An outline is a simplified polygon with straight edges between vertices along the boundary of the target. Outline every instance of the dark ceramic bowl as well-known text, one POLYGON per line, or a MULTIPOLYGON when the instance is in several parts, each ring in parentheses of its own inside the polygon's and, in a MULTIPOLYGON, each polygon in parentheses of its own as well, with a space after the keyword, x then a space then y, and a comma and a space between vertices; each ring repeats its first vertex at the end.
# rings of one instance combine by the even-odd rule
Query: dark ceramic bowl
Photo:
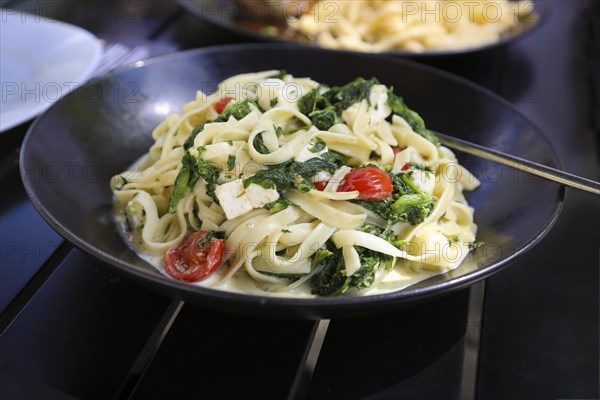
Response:
MULTIPOLYGON (((253 40, 264 41, 294 43, 305 46, 318 47, 315 43, 287 28, 285 18, 280 11, 276 11, 272 8, 258 7, 263 0, 177 0, 180 5, 191 14, 212 25, 253 40), (272 27, 276 27, 279 33, 275 35, 266 33, 272 27)), ((503 36, 498 42, 480 46, 447 50, 428 51, 421 53, 417 53, 400 50, 386 52, 381 54, 397 56, 414 59, 424 59, 474 54, 498 48, 525 37, 539 28, 549 17, 551 10, 551 5, 541 0, 534 0, 532 10, 517 24, 515 28, 503 36)), ((294 7, 299 2, 291 2, 290 7, 294 7)), ((346 50, 330 50, 334 51, 354 53, 346 50)), ((334 13, 335 9, 331 8, 326 11, 334 13)))
POLYGON ((266 297, 231 293, 189 285, 166 278, 128 249, 117 232, 112 216, 112 195, 108 185, 110 177, 122 171, 147 151, 152 142, 151 131, 164 117, 195 97, 196 89, 214 87, 217 83, 234 74, 271 69, 284 69, 297 76, 308 76, 328 84, 344 84, 359 76, 375 76, 401 94, 409 105, 420 113, 431 128, 551 166, 559 166, 556 154, 546 139, 532 123, 504 100, 473 84, 443 72, 404 60, 369 56, 359 56, 308 48, 262 44, 204 49, 165 56, 113 74, 78 89, 59 101, 33 123, 22 145, 21 164, 22 178, 33 203, 41 214, 60 234, 80 248, 106 262, 109 267, 143 284, 175 297, 216 309, 272 316, 309 318, 354 316, 380 312, 462 288, 501 270, 535 245, 550 230, 563 205, 564 189, 556 184, 523 174, 493 163, 458 154, 461 163, 471 169, 482 182, 481 187, 468 195, 468 200, 475 209, 475 220, 479 227, 478 239, 485 242, 457 270, 433 278, 398 292, 374 296, 303 299, 266 297))

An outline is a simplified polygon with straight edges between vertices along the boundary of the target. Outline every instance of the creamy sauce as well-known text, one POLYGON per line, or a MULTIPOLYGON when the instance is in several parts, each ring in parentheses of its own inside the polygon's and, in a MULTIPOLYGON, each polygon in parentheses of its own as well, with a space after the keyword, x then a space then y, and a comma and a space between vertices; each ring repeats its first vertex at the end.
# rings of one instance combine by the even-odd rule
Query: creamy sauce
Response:
MULTIPOLYGON (((211 288, 230 292, 275 297, 312 298, 319 297, 312 294, 309 281, 297 288, 290 290, 277 290, 278 286, 259 283, 250 277, 243 268, 242 268, 227 281, 222 280, 227 271, 227 267, 221 266, 208 278, 198 282, 190 283, 192 285, 211 288)), ((387 274, 379 276, 371 288, 360 290, 353 288, 341 296, 355 296, 378 295, 398 291, 425 280, 449 271, 430 270, 423 268, 416 270, 411 267, 409 263, 397 263, 393 270, 387 274)), ((121 236, 132 250, 142 259, 152 266, 168 279, 173 279, 166 273, 163 263, 163 255, 151 253, 141 248, 140 244, 139 232, 128 232, 126 227, 125 216, 121 214, 117 205, 115 219, 121 236)))

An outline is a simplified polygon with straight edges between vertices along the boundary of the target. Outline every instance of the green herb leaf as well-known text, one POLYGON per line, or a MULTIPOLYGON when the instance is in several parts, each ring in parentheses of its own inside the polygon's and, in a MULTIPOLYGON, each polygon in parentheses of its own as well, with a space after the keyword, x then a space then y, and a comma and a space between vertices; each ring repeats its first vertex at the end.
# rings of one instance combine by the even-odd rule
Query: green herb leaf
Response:
POLYGON ((391 207, 395 215, 394 219, 416 225, 422 222, 431 212, 433 208, 434 202, 433 198, 426 194, 418 194, 406 195, 402 196, 393 203, 391 207))
POLYGON ((262 133, 258 133, 255 137, 253 141, 253 145, 256 150, 261 154, 269 154, 270 152, 269 148, 265 145, 262 137, 262 133))
POLYGON ((401 97, 394 94, 393 87, 388 89, 388 101, 393 113, 401 117, 410 125, 413 130, 434 144, 438 147, 440 146, 439 138, 425 127, 425 123, 419 114, 409 108, 401 97))
MULTIPOLYGON (((375 280, 377 272, 382 268, 389 272, 393 267, 394 257, 358 246, 355 246, 360 258, 361 266, 351 277, 351 286, 357 287, 358 289, 367 288, 371 286, 375 280)), ((359 230, 374 235, 394 244, 396 240, 394 232, 388 229, 383 229, 371 224, 365 224, 359 230)))
POLYGON ((213 120, 197 125, 193 130, 191 135, 187 138, 184 144, 184 149, 187 150, 193 146, 195 138, 204 128, 206 124, 217 122, 226 122, 230 117, 234 117, 236 120, 240 120, 249 114, 252 110, 249 100, 245 100, 237 103, 229 103, 229 104, 222 113, 213 120))
POLYGON ((211 231, 204 237, 198 240, 197 245, 198 247, 202 249, 206 244, 206 243, 210 243, 213 239, 224 239, 225 232, 221 231, 211 231))
POLYGON ((208 164, 202 155, 207 149, 201 146, 197 149, 199 153, 197 158, 192 157, 189 152, 185 153, 182 160, 182 167, 175 180, 174 189, 169 202, 168 212, 172 214, 175 212, 178 202, 184 197, 189 194, 200 178, 204 179, 207 185, 207 194, 218 204, 218 200, 215 194, 217 183, 219 176, 219 171, 217 167, 208 164))
POLYGON ((485 242, 479 241, 480 242, 475 242, 467 243, 469 251, 472 251, 480 247, 485 244, 485 242))
POLYGON ((122 181, 122 183, 116 186, 115 185, 115 190, 120 190, 124 187, 123 186, 129 183, 127 179, 121 175, 119 176, 122 181))
POLYGON ((338 167, 331 156, 325 156, 329 153, 324 153, 322 157, 315 157, 304 162, 289 162, 277 165, 265 170, 258 171, 256 174, 244 180, 244 187, 246 188, 252 183, 257 184, 266 189, 275 189, 279 191, 284 191, 295 188, 303 192, 305 192, 315 187, 310 179, 319 172, 324 171, 333 173, 338 167))
POLYGON ((347 276, 343 263, 343 258, 340 251, 333 247, 329 249, 319 249, 315 254, 313 258, 312 265, 313 270, 318 268, 320 270, 311 279, 312 293, 324 296, 337 296, 347 291, 350 287, 350 283, 351 279, 347 276))
POLYGON ((184 197, 189 194, 191 190, 189 184, 191 175, 191 171, 193 162, 193 158, 187 152, 182 159, 182 167, 179 172, 177 176, 174 184, 174 188, 170 198, 168 212, 172 214, 175 212, 178 202, 184 197))
POLYGON ((321 130, 328 130, 331 126, 342 122, 341 117, 341 113, 347 108, 353 104, 369 98, 369 94, 372 86, 379 83, 375 78, 367 80, 363 78, 357 78, 356 80, 342 87, 334 87, 320 86, 312 90, 299 99, 297 103, 300 112, 308 116, 316 127, 321 130))
POLYGON ((236 162, 236 158, 235 154, 229 154, 228 157, 227 163, 227 167, 228 171, 232 171, 235 167, 236 162))
POLYGON ((218 198, 216 197, 215 192, 219 175, 219 169, 216 167, 208 164, 207 162, 202 156, 206 149, 205 147, 199 147, 198 150, 199 154, 196 160, 196 168, 194 177, 195 179, 190 181, 190 189, 194 187, 196 182, 200 178, 204 179, 207 185, 207 194, 212 198, 215 203, 219 204, 218 198))
POLYGON ((254 175, 244 180, 244 189, 254 183, 266 189, 276 189, 282 191, 289 190, 292 186, 292 177, 288 175, 285 168, 279 168, 275 167, 273 168, 259 171, 254 175))
POLYGON ((299 207, 298 205, 288 200, 287 198, 282 197, 277 200, 273 202, 269 203, 264 206, 264 208, 272 213, 276 213, 281 211, 285 209, 290 206, 299 207))
POLYGON ((321 138, 317 137, 316 137, 314 141, 314 146, 308 149, 309 151, 313 153, 317 153, 325 149, 326 147, 326 143, 321 138))
POLYGON ((407 222, 413 225, 421 223, 431 212, 435 203, 435 199, 430 195, 421 191, 412 181, 410 178, 411 171, 401 173, 397 175, 391 173, 395 193, 388 199, 377 201, 373 201, 355 200, 355 202, 385 219, 391 224, 398 222, 407 222))
POLYGON ((281 80, 287 75, 287 71, 284 69, 282 69, 275 74, 267 77, 266 79, 281 79, 281 80))
POLYGON ((313 124, 315 126, 320 130, 326 131, 334 125, 342 122, 341 118, 338 115, 334 107, 333 106, 320 110, 316 110, 312 112, 308 115, 310 117, 313 124))
POLYGON ((330 103, 336 107, 338 114, 355 103, 367 99, 369 102, 369 95, 371 90, 374 85, 379 84, 379 82, 375 77, 368 80, 360 77, 352 82, 341 87, 334 87, 327 91, 324 95, 330 103))

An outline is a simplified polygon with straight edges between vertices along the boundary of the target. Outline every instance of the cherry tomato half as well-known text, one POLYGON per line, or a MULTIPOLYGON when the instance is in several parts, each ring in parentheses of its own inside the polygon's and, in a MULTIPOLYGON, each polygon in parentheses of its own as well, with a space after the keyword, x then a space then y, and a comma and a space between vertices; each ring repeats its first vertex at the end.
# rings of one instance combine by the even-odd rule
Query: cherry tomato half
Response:
POLYGON ((217 113, 221 114, 225 109, 229 103, 230 102, 234 99, 230 97, 224 97, 215 104, 215 109, 217 113))
POLYGON ((215 271, 220 264, 222 259, 225 244, 223 239, 213 238, 209 240, 203 240, 209 234, 203 230, 192 234, 179 246, 167 250, 164 256, 164 263, 166 272, 174 279, 189 282, 195 282, 207 277, 215 271))
POLYGON ((324 190, 328 183, 327 181, 321 181, 317 182, 314 182, 314 185, 317 190, 322 191, 324 190))
POLYGON ((382 200, 390 197, 393 193, 393 184, 390 176, 384 171, 376 167, 364 167, 355 169, 346 175, 342 183, 338 188, 338 192, 359 191, 358 198, 364 200, 382 200))

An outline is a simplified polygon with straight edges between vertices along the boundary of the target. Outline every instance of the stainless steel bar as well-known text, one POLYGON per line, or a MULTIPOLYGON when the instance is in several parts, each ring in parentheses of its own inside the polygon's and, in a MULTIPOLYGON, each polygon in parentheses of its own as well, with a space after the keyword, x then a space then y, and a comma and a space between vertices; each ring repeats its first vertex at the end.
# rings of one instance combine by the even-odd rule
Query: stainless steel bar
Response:
POLYGON ((465 400, 473 400, 477 398, 477 393, 478 371, 481 336, 484 309, 485 289, 485 280, 471 286, 469 293, 468 316, 464 345, 464 353, 460 394, 460 399, 465 400))
POLYGON ((288 400, 303 400, 307 398, 312 378, 329 325, 330 321, 329 319, 323 319, 315 323, 314 329, 310 338, 309 339, 310 343, 308 344, 292 386, 288 395, 288 400))

